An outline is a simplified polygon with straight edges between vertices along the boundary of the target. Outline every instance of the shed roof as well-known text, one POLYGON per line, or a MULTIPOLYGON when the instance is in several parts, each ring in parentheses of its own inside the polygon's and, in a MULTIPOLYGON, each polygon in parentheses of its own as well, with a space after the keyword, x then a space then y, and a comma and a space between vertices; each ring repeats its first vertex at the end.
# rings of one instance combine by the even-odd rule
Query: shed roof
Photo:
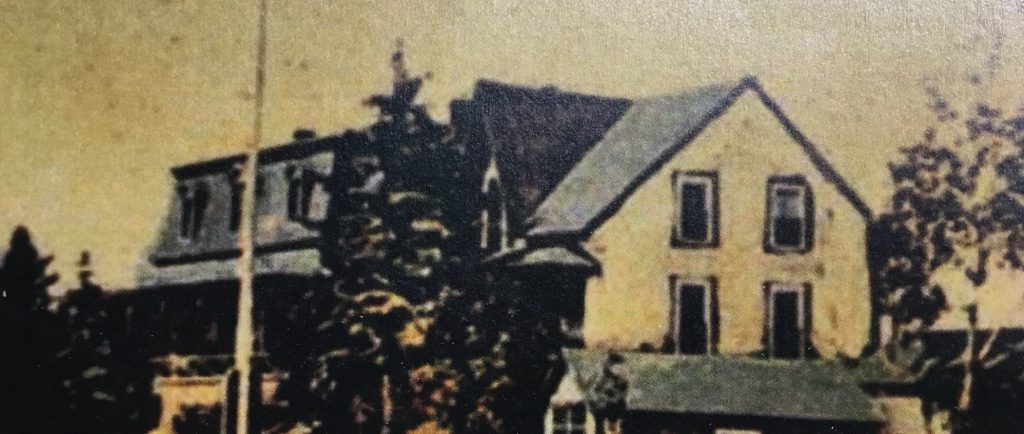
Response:
MULTIPOLYGON (((649 353, 623 352, 623 372, 629 383, 626 401, 628 411, 667 413, 771 417, 809 420, 877 423, 882 419, 867 395, 840 366, 816 361, 787 361, 711 356, 687 356, 649 353)), ((566 361, 583 389, 587 390, 599 377, 607 353, 584 350, 565 350, 566 361)))
POLYGON ((751 90, 757 94, 809 156, 818 169, 854 206, 866 218, 870 218, 870 211, 866 204, 838 174, 819 151, 783 114, 777 104, 764 93, 754 78, 747 77, 735 82, 715 84, 696 88, 681 94, 636 100, 623 115, 590 150, 541 204, 529 220, 531 227, 528 234, 535 237, 584 234, 592 230, 614 212, 633 191, 703 130, 711 122, 727 110, 744 91, 751 90))

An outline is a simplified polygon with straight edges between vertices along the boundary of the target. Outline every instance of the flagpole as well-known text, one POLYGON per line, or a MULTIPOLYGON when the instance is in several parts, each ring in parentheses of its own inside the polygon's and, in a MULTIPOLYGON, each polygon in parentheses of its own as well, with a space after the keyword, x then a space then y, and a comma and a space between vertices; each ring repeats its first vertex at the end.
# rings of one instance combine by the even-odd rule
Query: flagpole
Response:
POLYGON ((254 108, 251 140, 247 143, 244 163, 239 177, 244 187, 241 200, 241 219, 238 234, 239 259, 238 264, 238 307, 235 339, 234 366, 237 383, 234 429, 234 434, 251 434, 255 410, 261 403, 260 388, 261 376, 253 370, 252 362, 255 342, 254 305, 254 261, 256 210, 256 196, 258 152, 262 139, 264 94, 266 71, 268 0, 259 0, 259 8, 254 90, 254 108))

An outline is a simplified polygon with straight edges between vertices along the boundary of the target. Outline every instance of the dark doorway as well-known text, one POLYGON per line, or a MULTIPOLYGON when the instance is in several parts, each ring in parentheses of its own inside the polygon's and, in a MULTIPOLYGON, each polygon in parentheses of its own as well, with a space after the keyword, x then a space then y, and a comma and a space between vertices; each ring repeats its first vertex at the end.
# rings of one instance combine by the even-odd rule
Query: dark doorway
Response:
POLYGON ((798 291, 780 291, 773 293, 773 308, 771 329, 772 337, 772 356, 776 358, 796 359, 801 357, 801 333, 799 309, 800 303, 798 291))
POLYGON ((706 287, 702 285, 690 284, 681 284, 678 290, 678 315, 677 344, 681 354, 708 354, 708 324, 706 287))

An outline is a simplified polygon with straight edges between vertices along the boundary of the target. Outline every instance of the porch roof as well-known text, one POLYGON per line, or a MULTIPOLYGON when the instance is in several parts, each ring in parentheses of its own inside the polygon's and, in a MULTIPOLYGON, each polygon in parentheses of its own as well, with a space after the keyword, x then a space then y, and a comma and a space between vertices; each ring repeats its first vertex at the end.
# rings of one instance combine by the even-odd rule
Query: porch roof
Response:
MULTIPOLYGON (((628 379, 627 411, 639 412, 771 417, 777 418, 868 423, 881 423, 882 418, 868 396, 840 366, 823 362, 767 360, 739 357, 705 356, 688 356, 648 353, 622 352, 622 365, 613 369, 628 379)), ((588 390, 600 376, 607 353, 587 350, 565 350, 566 360, 582 390, 588 390)))
POLYGON ((597 271, 599 266, 593 257, 581 249, 576 249, 557 245, 532 248, 522 248, 496 253, 486 258, 481 262, 486 266, 490 266, 511 269, 519 268, 542 267, 548 266, 583 270, 588 271, 597 271))

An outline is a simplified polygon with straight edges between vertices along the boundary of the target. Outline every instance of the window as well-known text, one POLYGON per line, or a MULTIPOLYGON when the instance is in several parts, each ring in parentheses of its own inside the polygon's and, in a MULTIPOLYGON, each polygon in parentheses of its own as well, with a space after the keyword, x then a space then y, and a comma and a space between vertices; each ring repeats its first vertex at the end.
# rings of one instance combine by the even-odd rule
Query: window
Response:
POLYGON ((586 407, 582 404, 575 404, 566 406, 560 406, 552 408, 553 422, 552 434, 584 434, 586 421, 586 407))
POLYGON ((673 245, 679 247, 704 247, 713 246, 718 243, 718 181, 717 174, 713 172, 676 172, 674 176, 675 212, 673 228, 673 245))
POLYGON ((499 182, 495 179, 491 179, 487 183, 483 191, 484 201, 484 206, 482 214, 482 232, 481 247, 486 251, 494 251, 501 250, 503 234, 502 221, 502 203, 499 182))
POLYGON ((287 212, 289 219, 296 220, 304 220, 309 216, 310 203, 313 189, 316 181, 313 173, 296 167, 292 167, 287 170, 288 180, 287 212))
POLYGON ((810 286, 801 285, 774 283, 767 283, 766 288, 766 322, 765 333, 767 353, 769 358, 790 359, 801 359, 814 357, 814 352, 810 337, 812 328, 811 324, 812 308, 810 286))
POLYGON ((813 241, 813 202, 811 192, 803 177, 778 177, 770 179, 768 184, 767 199, 765 245, 766 251, 778 253, 797 252, 805 252, 809 250, 813 241))
POLYGON ((672 320, 671 327, 674 352, 682 354, 712 354, 717 351, 718 329, 719 319, 715 283, 713 279, 695 280, 686 280, 674 276, 670 280, 672 307, 672 320))
POLYGON ((244 190, 244 184, 240 178, 240 173, 232 172, 230 179, 230 191, 229 230, 236 233, 240 227, 242 212, 242 201, 244 190))
POLYGON ((179 224, 179 237, 184 240, 191 240, 196 238, 201 232, 209 197, 208 193, 205 187, 201 185, 190 187, 182 185, 178 187, 178 193, 181 206, 181 212, 179 224))
POLYGON ((179 229, 179 237, 183 239, 190 239, 192 234, 191 227, 192 217, 194 206, 193 198, 190 189, 185 186, 179 186, 178 191, 181 213, 180 212, 179 229))

